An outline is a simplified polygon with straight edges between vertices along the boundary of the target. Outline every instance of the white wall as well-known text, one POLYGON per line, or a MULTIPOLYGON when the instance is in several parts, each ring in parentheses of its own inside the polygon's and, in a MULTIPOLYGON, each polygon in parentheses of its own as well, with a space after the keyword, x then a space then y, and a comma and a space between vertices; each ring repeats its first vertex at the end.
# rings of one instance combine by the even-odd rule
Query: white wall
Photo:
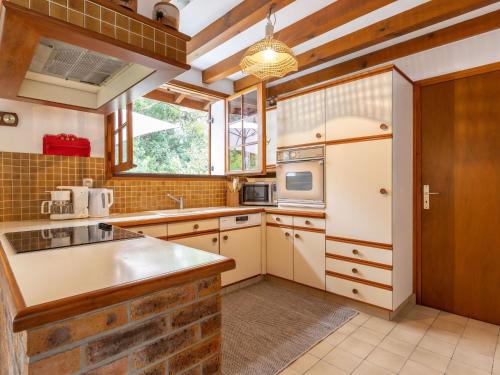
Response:
POLYGON ((42 137, 46 134, 70 133, 80 137, 84 137, 89 139, 91 143, 91 156, 98 157, 104 157, 104 116, 102 115, 58 108, 22 102, 0 99, 0 111, 17 113, 19 117, 19 125, 16 127, 6 127, 0 126, 0 151, 14 152, 37 153, 41 154, 43 151, 42 137))

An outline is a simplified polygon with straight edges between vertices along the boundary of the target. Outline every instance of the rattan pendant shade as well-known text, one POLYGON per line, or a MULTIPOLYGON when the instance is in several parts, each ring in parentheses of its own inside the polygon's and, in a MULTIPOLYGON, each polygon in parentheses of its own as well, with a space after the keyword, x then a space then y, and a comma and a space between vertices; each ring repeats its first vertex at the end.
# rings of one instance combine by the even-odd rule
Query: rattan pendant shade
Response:
POLYGON ((255 76, 261 80, 265 80, 273 77, 277 78, 282 77, 291 72, 298 70, 298 62, 292 50, 285 43, 273 38, 273 34, 274 28, 268 15, 268 23, 266 27, 266 37, 253 45, 246 51, 240 63, 240 67, 244 73, 255 76))

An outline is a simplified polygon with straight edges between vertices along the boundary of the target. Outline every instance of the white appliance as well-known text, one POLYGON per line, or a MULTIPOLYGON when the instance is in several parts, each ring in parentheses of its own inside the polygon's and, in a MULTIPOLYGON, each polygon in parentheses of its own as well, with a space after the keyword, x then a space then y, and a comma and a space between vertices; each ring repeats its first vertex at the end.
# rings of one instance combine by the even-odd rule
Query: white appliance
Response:
POLYGON ((277 205, 276 191, 277 187, 275 182, 267 181, 257 181, 253 182, 244 182, 240 191, 240 201, 242 205, 273 206, 277 205))
POLYGON ((114 202, 114 197, 113 190, 102 188, 93 188, 89 190, 89 217, 105 217, 109 216, 110 212, 110 208, 114 202))
POLYGON ((325 146, 313 146, 315 147, 294 148, 277 151, 277 177, 278 205, 283 206, 292 206, 318 208, 325 208, 324 168, 325 146))
POLYGON ((259 213, 257 214, 239 215, 235 216, 221 217, 220 220, 220 230, 226 230, 242 228, 254 226, 261 224, 261 214, 259 213))
POLYGON ((50 220, 61 220, 83 218, 89 217, 89 212, 88 208, 89 200, 89 191, 88 187, 62 186, 56 187, 57 191, 51 192, 51 196, 52 200, 43 202, 41 208, 41 214, 50 214, 50 220))

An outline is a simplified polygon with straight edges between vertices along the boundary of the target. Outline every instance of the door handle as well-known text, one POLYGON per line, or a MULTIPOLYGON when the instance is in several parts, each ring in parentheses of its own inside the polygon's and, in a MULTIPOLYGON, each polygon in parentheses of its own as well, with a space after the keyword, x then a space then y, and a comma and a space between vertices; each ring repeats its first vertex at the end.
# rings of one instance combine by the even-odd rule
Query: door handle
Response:
POLYGON ((427 210, 430 209, 430 196, 433 195, 438 195, 441 193, 437 192, 431 192, 430 190, 430 186, 428 185, 423 185, 423 208, 427 210))

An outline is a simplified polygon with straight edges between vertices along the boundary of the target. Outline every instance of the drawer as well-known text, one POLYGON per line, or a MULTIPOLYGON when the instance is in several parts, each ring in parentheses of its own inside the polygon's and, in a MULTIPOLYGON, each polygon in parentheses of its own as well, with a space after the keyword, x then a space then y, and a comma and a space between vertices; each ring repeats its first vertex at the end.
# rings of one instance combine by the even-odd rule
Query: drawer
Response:
POLYGON ((326 252, 330 254, 338 255, 346 257, 355 258, 360 260, 369 261, 382 264, 388 265, 392 265, 392 251, 383 249, 375 248, 367 246, 327 240, 326 243, 326 252))
POLYGON ((219 229, 219 221, 218 217, 213 219, 200 220, 174 223, 169 224, 169 236, 174 236, 182 234, 201 232, 211 230, 215 230, 219 229))
POLYGON ((392 271, 390 270, 378 268, 347 261, 329 258, 326 258, 326 270, 350 276, 391 286, 392 284, 392 271))
POLYGON ((293 225, 297 227, 311 228, 316 229, 325 229, 325 219, 312 218, 300 217, 294 217, 293 220, 293 225))
POLYGON ((271 214, 267 214, 267 222, 269 223, 273 223, 283 225, 288 225, 292 226, 293 224, 293 218, 292 216, 282 215, 271 214))
POLYGON ((364 284, 327 275, 326 278, 326 290, 333 293, 366 303, 378 306, 387 309, 392 310, 392 291, 387 290, 364 284))
POLYGON ((165 237, 168 235, 167 230, 167 224, 161 224, 157 225, 139 226, 127 228, 125 229, 138 233, 153 237, 165 237))

